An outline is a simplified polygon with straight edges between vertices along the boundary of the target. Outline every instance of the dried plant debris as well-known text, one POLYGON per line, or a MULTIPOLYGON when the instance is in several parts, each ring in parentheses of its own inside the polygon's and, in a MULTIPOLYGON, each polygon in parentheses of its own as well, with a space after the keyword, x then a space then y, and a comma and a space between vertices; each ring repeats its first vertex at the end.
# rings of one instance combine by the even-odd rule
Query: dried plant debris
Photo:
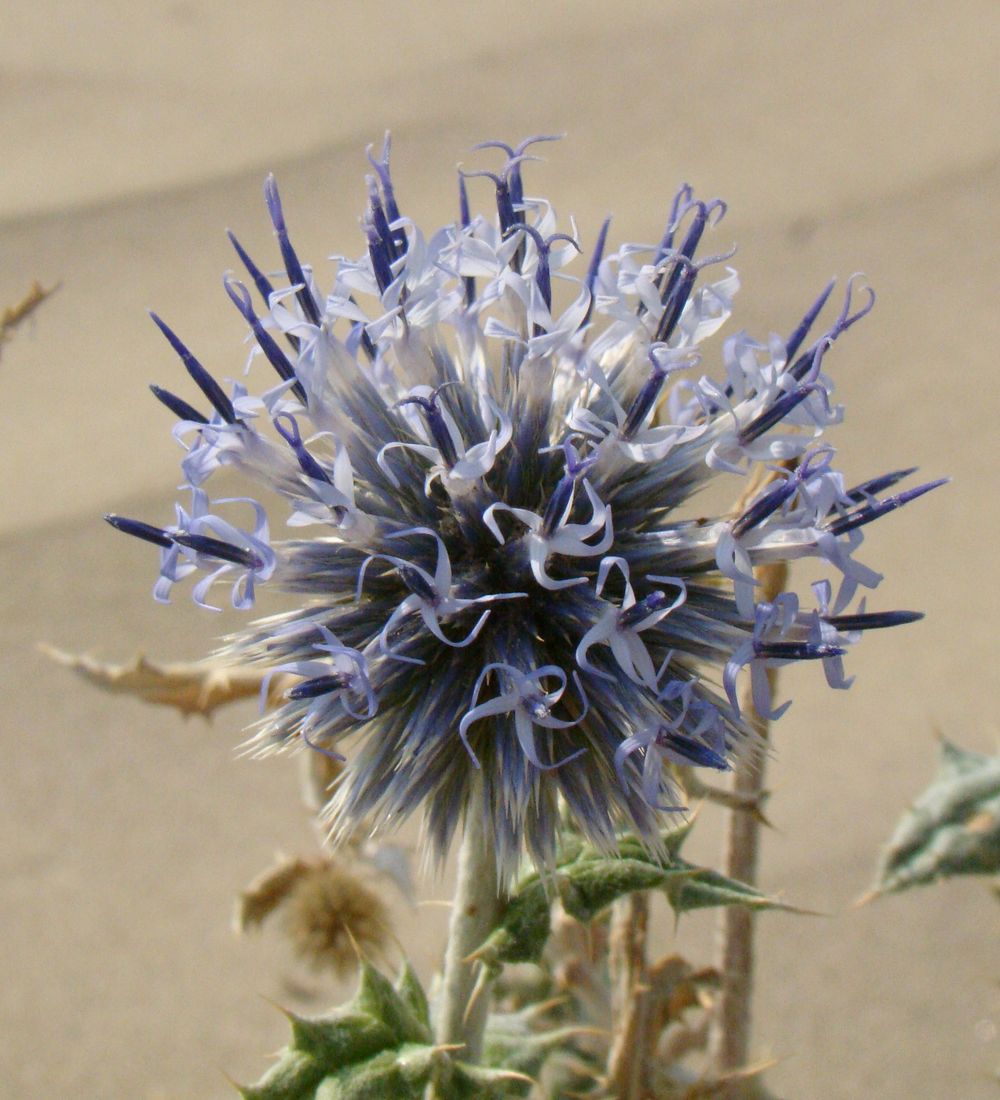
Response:
POLYGON ((13 305, 5 308, 0 313, 0 345, 7 341, 17 327, 39 307, 41 303, 58 289, 58 285, 45 289, 36 280, 22 299, 13 305))
POLYGON ((378 893, 344 862, 328 859, 308 860, 283 858, 251 883, 238 899, 234 920, 235 927, 241 932, 257 929, 280 909, 282 930, 297 955, 315 971, 329 970, 341 977, 351 972, 362 958, 382 957, 392 939, 391 922, 387 908, 378 893))
POLYGON ((697 968, 676 953, 660 958, 636 973, 632 1000, 642 1000, 640 1046, 633 1046, 629 1055, 615 1059, 622 1033, 608 951, 611 928, 607 913, 585 927, 556 906, 551 937, 538 963, 506 968, 495 985, 496 1007, 487 1027, 485 1054, 488 1065, 518 1069, 534 1078, 534 1084, 522 1094, 532 1100, 565 1100, 568 1096, 596 1100, 686 1100, 714 1096, 762 1097, 759 1075, 766 1067, 763 1063, 718 1076, 706 1069, 708 1028, 719 984, 719 975, 713 968, 697 968), (643 1077, 627 1080, 622 1070, 627 1064, 644 1066, 643 1077))
POLYGON ((898 823, 881 860, 874 887, 861 901, 954 875, 967 874, 995 874, 1000 872, 1000 758, 963 749, 942 738, 938 774, 898 823))
MULTIPOLYGON (((39 648, 47 657, 72 670, 89 683, 111 693, 131 695, 145 702, 175 707, 185 716, 195 714, 209 718, 217 708, 246 698, 259 697, 269 670, 245 666, 237 667, 223 665, 209 659, 195 662, 157 663, 139 655, 130 662, 118 665, 100 662, 86 655, 76 655, 42 643, 39 648)), ((275 706, 293 678, 279 674, 271 677, 266 689, 266 703, 275 706)))
POLYGON ((240 934, 259 929, 266 920, 287 900, 290 893, 302 879, 311 873, 316 866, 315 861, 279 857, 277 863, 254 879, 238 897, 233 918, 234 929, 240 934))

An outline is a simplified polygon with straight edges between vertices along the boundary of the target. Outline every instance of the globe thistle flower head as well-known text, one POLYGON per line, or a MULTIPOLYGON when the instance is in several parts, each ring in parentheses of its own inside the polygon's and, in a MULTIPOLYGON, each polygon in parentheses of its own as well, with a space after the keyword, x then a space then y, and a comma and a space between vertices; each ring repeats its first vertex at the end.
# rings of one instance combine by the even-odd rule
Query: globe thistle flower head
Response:
POLYGON ((912 621, 914 613, 849 610, 859 589, 874 589, 881 577, 856 557, 867 524, 939 483, 887 495, 910 469, 847 488, 822 433, 842 417, 825 364, 832 347, 871 307, 875 295, 852 278, 833 323, 819 325, 832 282, 784 337, 758 341, 739 331, 708 356, 702 346, 728 319, 739 281, 728 252, 703 257, 702 240, 726 212, 680 188, 659 241, 608 248, 608 221, 589 252, 576 235, 559 231, 552 205, 525 192, 523 176, 537 137, 514 147, 488 142, 498 168, 460 173, 457 221, 427 236, 400 211, 390 173, 388 141, 371 163, 361 257, 338 256, 328 281, 298 259, 273 177, 264 186, 283 270, 267 276, 229 234, 259 300, 231 273, 224 288, 248 325, 247 381, 218 382, 164 322, 154 317, 202 397, 194 404, 156 385, 152 392, 176 417, 188 502, 164 528, 112 515, 110 523, 159 547, 158 600, 189 577, 201 606, 224 583, 236 608, 248 609, 264 583, 294 595, 294 609, 251 625, 228 644, 225 658, 296 676, 281 705, 262 719, 248 744, 259 755, 296 747, 346 758, 326 811, 332 832, 392 827, 422 807, 431 850, 441 856, 465 813, 484 814, 502 876, 512 876, 526 852, 539 866, 551 865, 562 815, 600 847, 626 826, 655 846, 660 813, 680 806, 668 764, 724 769, 753 743, 736 684, 749 674, 759 715, 778 718, 765 671, 788 662, 820 662, 832 688, 846 687, 842 655, 864 630, 912 621), (821 574, 813 591, 759 600, 756 565, 812 558, 821 574), (724 480, 739 499, 751 472, 765 466, 770 477, 737 513, 705 518, 685 507, 701 489, 724 480), (212 501, 204 485, 225 466, 283 497, 287 514, 271 517, 253 497, 212 501), (303 534, 275 541, 270 533, 280 520, 303 534), (491 213, 471 213, 477 189, 490 196, 491 213))

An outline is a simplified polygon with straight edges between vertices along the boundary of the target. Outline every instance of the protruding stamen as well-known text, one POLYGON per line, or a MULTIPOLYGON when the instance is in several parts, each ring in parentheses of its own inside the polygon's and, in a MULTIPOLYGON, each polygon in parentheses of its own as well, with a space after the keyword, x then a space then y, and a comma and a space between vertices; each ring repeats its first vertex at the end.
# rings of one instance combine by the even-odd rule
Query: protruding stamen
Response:
POLYGON ((116 529, 124 533, 165 548, 172 547, 174 538, 163 529, 140 521, 108 513, 104 518, 106 522, 116 529))
POLYGON ((207 536, 188 533, 171 535, 173 542, 207 556, 253 569, 260 569, 264 563, 255 553, 246 548, 235 546, 222 540, 207 536))
POLYGON ((826 528, 831 534, 839 536, 873 521, 947 482, 949 478, 942 478, 885 499, 864 505, 853 512, 839 517, 828 523, 826 528))
POLYGON ((619 626, 623 629, 628 629, 634 627, 649 616, 674 604, 675 600, 662 591, 657 590, 651 593, 636 603, 631 607, 621 612, 618 617, 619 626))
POLYGON ((238 422, 235 411, 231 401, 218 384, 176 335, 156 313, 150 311, 150 316, 181 359, 190 376, 225 422, 233 425, 238 422))
POLYGON ((523 185, 520 172, 520 164, 525 160, 533 160, 538 158, 525 156, 526 150, 533 144, 560 140, 564 135, 535 135, 522 140, 516 147, 512 147, 506 143, 498 140, 491 140, 479 143, 473 147, 477 149, 492 148, 501 148, 509 158, 504 170, 510 174, 510 190, 512 201, 517 207, 523 203, 523 185))
POLYGON ((883 612, 863 613, 828 616, 821 616, 822 621, 842 632, 860 631, 893 627, 919 621, 925 617, 923 612, 897 610, 883 612))
POLYGON ((401 253, 398 248, 397 239, 390 230, 389 223, 375 179, 369 176, 367 180, 369 203, 369 213, 372 224, 377 235, 382 242, 386 253, 391 261, 395 261, 401 253))
POLYGON ((848 281, 845 294, 845 301, 841 313, 829 331, 818 340, 787 369, 796 379, 801 380, 815 369, 817 353, 821 356, 823 351, 852 326, 870 312, 874 305, 876 296, 874 290, 868 286, 863 287, 868 295, 868 302, 854 313, 850 313, 854 284, 862 276, 854 274, 848 281))
POLYGON ((797 352, 819 314, 825 305, 836 284, 836 280, 832 278, 804 316, 800 323, 786 341, 786 364, 791 363, 794 359, 797 352))
POLYGON ((693 188, 685 182, 678 190, 673 199, 670 214, 665 232, 655 257, 655 263, 660 263, 674 247, 674 237, 680 223, 683 213, 689 208, 693 195, 693 188))
POLYGON ((494 183, 496 191, 496 201, 501 232, 505 236, 521 222, 515 212, 510 189, 510 184, 506 174, 500 175, 486 170, 466 171, 460 169, 460 174, 466 178, 484 177, 489 179, 494 183))
POLYGON ((305 273, 290 241, 285 223, 279 194, 273 174, 268 174, 264 189, 265 199, 279 245, 287 274, 292 284, 297 284, 299 288, 296 292, 296 296, 308 321, 319 328, 322 319, 321 314, 310 288, 305 273))
POLYGON ((798 487, 798 479, 790 478, 778 483, 763 494, 745 510, 732 526, 732 535, 737 539, 762 523, 794 495, 798 487))
POLYGON ((555 233, 546 239, 533 227, 525 225, 519 225, 516 230, 530 236, 536 246, 538 257, 536 272, 536 282, 547 310, 551 308, 552 293, 551 288, 551 276, 549 258, 552 242, 556 240, 564 240, 572 244, 579 252, 579 246, 575 239, 566 233, 555 233))
MULTIPOLYGON (((251 278, 266 308, 270 310, 270 303, 274 288, 270 281, 257 266, 235 236, 231 230, 227 230, 227 235, 236 252, 251 278)), ((293 334, 289 332, 284 336, 292 348, 297 352, 300 346, 300 340, 293 334)))
POLYGON ((569 508, 577 483, 583 476, 597 461, 597 454, 581 459, 571 443, 567 442, 563 446, 566 463, 566 473, 557 484, 550 497, 542 518, 541 533, 543 538, 550 538, 569 508))
POLYGON ((816 383, 811 383, 784 394, 771 405, 741 429, 738 435, 739 443, 744 446, 758 438, 780 422, 800 404, 814 392, 823 392, 823 387, 816 383))
POLYGON ((374 211, 370 211, 363 222, 368 244, 369 255, 371 260, 373 273, 380 292, 384 294, 393 281, 394 277, 391 266, 393 258, 384 236, 379 232, 374 215, 374 211))
POLYGON ((844 648, 824 643, 794 642, 769 642, 755 640, 753 644, 755 657, 785 660, 814 660, 840 656, 847 652, 844 648))
POLYGON ((874 478, 862 483, 847 491, 846 495, 852 502, 860 504, 870 500, 880 492, 892 487, 900 481, 916 472, 918 468, 915 467, 893 472, 874 478))
MULTIPOLYGON (((468 230, 471 225, 471 218, 467 187, 465 177, 459 172, 459 187, 460 223, 463 229, 468 230)), ((471 307, 475 300, 476 294, 475 278, 471 276, 463 276, 463 283, 466 306, 471 307)))
POLYGON ((384 199, 385 210, 389 221, 394 222, 400 218, 400 212, 395 198, 390 169, 391 134, 387 131, 384 136, 381 159, 377 161, 372 154, 372 146, 368 146, 367 153, 368 160, 378 175, 384 199))
POLYGON ((170 392, 152 383, 149 388, 155 397, 181 420, 204 424, 208 424, 208 419, 196 409, 181 398, 170 392))
POLYGON ((259 346, 270 363, 285 382, 294 380, 291 389, 304 404, 307 400, 305 390, 297 379, 294 367, 268 332, 264 328, 254 311, 249 292, 243 284, 227 274, 224 278, 224 286, 228 295, 249 325, 259 346))
POLYGON ((434 586, 418 568, 404 561, 397 559, 392 559, 397 572, 411 592, 434 607, 441 602, 441 598, 434 586))
POLYGON ((582 328, 589 323, 593 313, 595 296, 594 292, 605 247, 611 220, 610 214, 602 224, 584 283, 589 293, 590 297, 586 313, 579 327, 582 328))
POLYGON ((283 413, 273 419, 274 427, 293 450, 302 470, 308 477, 332 484, 330 477, 309 452, 302 441, 296 418, 289 413, 283 413))
POLYGON ((273 285, 253 261, 232 231, 227 229, 226 233, 238 256, 249 274, 266 306, 270 309, 270 299, 274 291, 273 285))
POLYGON ((311 699, 338 691, 350 688, 352 683, 352 677, 344 673, 335 673, 312 678, 296 684, 285 692, 285 698, 292 700, 311 699))
MULTIPOLYGON (((660 341, 667 340, 675 328, 696 280, 698 268, 692 261, 700 241, 713 213, 719 212, 715 225, 726 213, 726 203, 716 198, 707 204, 701 201, 691 202, 677 217, 678 222, 690 208, 696 211, 694 220, 674 261, 669 274, 661 290, 661 301, 664 307, 654 339, 660 341)), ((672 243, 673 235, 672 230, 668 235, 672 243)))
POLYGON ((430 433, 445 465, 450 471, 459 460, 459 455, 454 443, 451 433, 438 405, 439 391, 446 386, 459 383, 445 383, 432 392, 429 398, 413 395, 398 401, 398 405, 414 404, 421 408, 425 416, 430 433))
POLYGON ((655 348, 650 348, 649 358, 653 365, 649 377, 640 390, 629 409, 621 428, 620 434, 622 439, 629 440, 639 431, 652 411, 659 397, 664 381, 670 372, 669 368, 657 359, 655 348))
MULTIPOLYGON (((699 201, 691 204, 691 208, 695 210, 695 217, 680 249, 680 254, 689 260, 693 258, 708 223, 709 205, 699 201)), ((664 290, 661 300, 665 300, 665 296, 669 289, 669 284, 664 290)))
POLYGON ((684 256, 679 255, 673 259, 673 266, 669 280, 662 296, 664 307, 654 337, 654 342, 666 342, 676 328, 695 283, 698 270, 697 266, 684 256))
POLYGON ((656 737, 656 744, 682 757, 694 766, 709 767, 719 770, 729 770, 729 765, 725 758, 705 743, 663 725, 658 731, 656 737))

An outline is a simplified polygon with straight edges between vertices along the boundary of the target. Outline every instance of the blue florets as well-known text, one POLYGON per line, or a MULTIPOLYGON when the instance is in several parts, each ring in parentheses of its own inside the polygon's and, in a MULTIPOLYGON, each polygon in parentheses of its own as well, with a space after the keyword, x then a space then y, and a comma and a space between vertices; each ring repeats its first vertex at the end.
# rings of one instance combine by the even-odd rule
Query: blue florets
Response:
POLYGON ((250 742, 260 755, 298 745, 348 758, 326 811, 333 831, 394 824, 422 805, 433 850, 442 854, 464 812, 487 814, 501 873, 512 874, 526 850, 539 865, 551 862, 563 809, 589 839, 606 846, 623 825, 655 844, 658 810, 678 806, 668 764, 722 768, 753 741, 735 692, 739 672, 748 667, 759 714, 776 718, 765 670, 790 661, 819 660, 832 686, 846 686, 841 656, 862 630, 912 621, 913 613, 846 611, 859 587, 873 588, 881 578, 856 560, 862 526, 931 486, 879 500, 900 474, 847 489, 821 434, 841 417, 823 361, 833 342, 871 307, 855 308, 852 279, 840 315, 826 331, 812 332, 832 287, 826 288, 787 340, 730 336, 715 354, 714 380, 703 373, 701 344, 727 320, 739 281, 726 256, 698 259, 700 240, 726 210, 681 188, 659 244, 626 244, 606 257, 607 222, 578 279, 566 270, 581 247, 557 228, 550 204, 524 195, 522 173, 531 141, 501 149, 507 160, 497 172, 469 173, 460 180, 460 220, 427 238, 397 209, 386 146, 369 181, 363 256, 340 260, 326 292, 293 249, 273 177, 264 190, 285 270, 272 282, 231 239, 262 301, 258 315, 249 290, 232 275, 224 283, 254 338, 253 378, 269 367, 272 383, 255 397, 239 382, 224 390, 164 323, 154 317, 202 395, 202 409, 158 386, 152 392, 176 417, 190 502, 166 528, 109 516, 114 526, 160 547, 156 598, 166 601, 172 585, 200 571, 193 598, 204 606, 215 582, 229 580, 235 607, 251 607, 257 584, 272 583, 299 597, 294 611, 247 627, 227 656, 297 678, 250 742), (264 507, 250 499, 211 502, 203 486, 219 466, 231 466, 288 501, 287 524, 312 528, 309 536, 272 542, 264 507), (754 565, 806 557, 828 565, 808 607, 792 592, 766 604, 756 599, 754 565), (693 520, 681 507, 708 482, 726 477, 738 498, 749 470, 771 462, 775 478, 735 514, 693 520), (467 178, 486 176, 495 189, 496 218, 470 214, 467 178))

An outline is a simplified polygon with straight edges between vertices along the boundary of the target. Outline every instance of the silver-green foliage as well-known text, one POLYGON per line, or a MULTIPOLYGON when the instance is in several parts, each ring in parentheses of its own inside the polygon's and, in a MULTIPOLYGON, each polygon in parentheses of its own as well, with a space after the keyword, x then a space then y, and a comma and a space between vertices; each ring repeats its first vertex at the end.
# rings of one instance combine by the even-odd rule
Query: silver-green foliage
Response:
POLYGON ((1000 872, 1000 758, 966 750, 942 739, 939 771, 935 778, 899 821, 880 862, 872 895, 897 892, 914 885, 930 883, 941 877, 963 874, 994 874, 1000 872))
POLYGON ((413 971, 406 965, 395 987, 369 963, 362 963, 358 990, 351 1002, 324 1016, 308 1019, 289 1013, 293 1039, 259 1083, 239 1089, 245 1100, 420 1100, 433 1080, 438 1095, 453 1100, 495 1100, 523 1094, 526 1079, 515 1073, 463 1064, 455 1059, 451 1051, 434 1045, 426 997, 413 971))
POLYGON ((741 905, 755 909, 792 909, 788 905, 710 869, 693 864, 680 857, 680 849, 689 832, 691 822, 661 833, 662 854, 658 859, 635 837, 622 836, 614 853, 603 853, 582 841, 566 845, 556 871, 546 880, 534 873, 523 879, 512 896, 500 924, 476 955, 490 968, 497 969, 506 963, 538 962, 549 936, 552 898, 557 895, 567 915, 587 924, 618 899, 636 891, 661 891, 677 914, 698 908, 741 905))

